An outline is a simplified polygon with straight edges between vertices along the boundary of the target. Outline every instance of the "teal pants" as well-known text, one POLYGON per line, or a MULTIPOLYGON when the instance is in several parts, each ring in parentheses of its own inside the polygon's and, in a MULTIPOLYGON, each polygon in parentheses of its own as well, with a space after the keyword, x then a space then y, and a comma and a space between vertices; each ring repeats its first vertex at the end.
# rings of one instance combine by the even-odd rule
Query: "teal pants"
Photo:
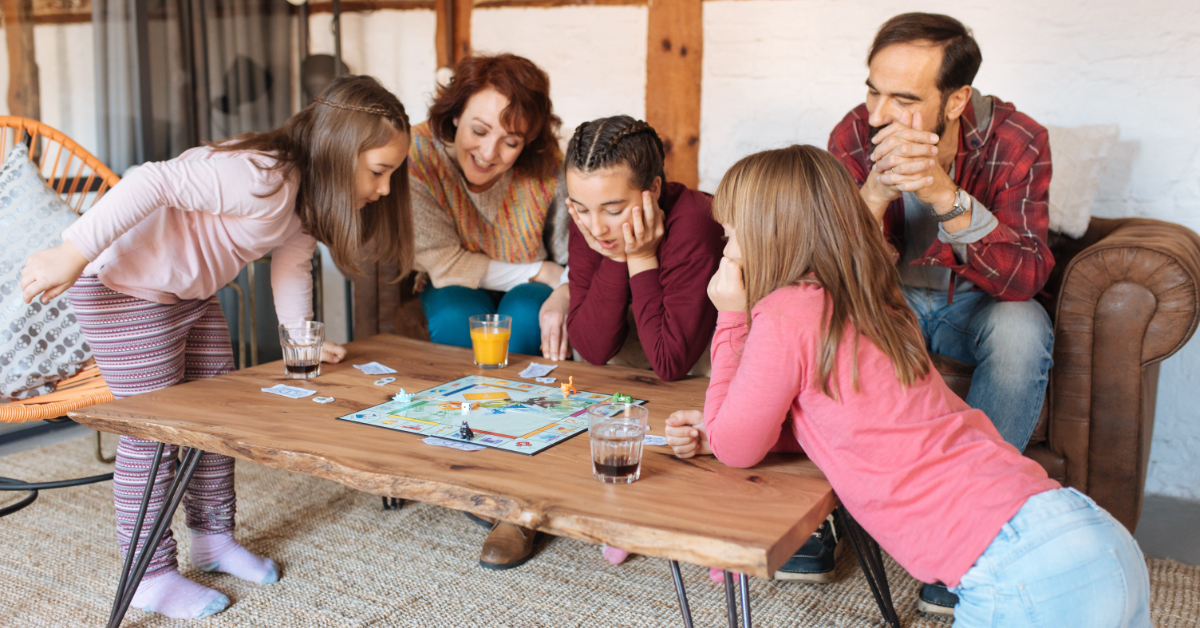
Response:
POLYGON ((541 335, 539 316, 541 306, 553 290, 545 284, 531 282, 520 285, 506 293, 458 286, 449 286, 442 288, 425 287, 418 295, 428 323, 431 340, 436 343, 471 348, 468 318, 478 314, 502 314, 512 317, 512 326, 509 347, 510 352, 531 355, 540 355, 541 335))

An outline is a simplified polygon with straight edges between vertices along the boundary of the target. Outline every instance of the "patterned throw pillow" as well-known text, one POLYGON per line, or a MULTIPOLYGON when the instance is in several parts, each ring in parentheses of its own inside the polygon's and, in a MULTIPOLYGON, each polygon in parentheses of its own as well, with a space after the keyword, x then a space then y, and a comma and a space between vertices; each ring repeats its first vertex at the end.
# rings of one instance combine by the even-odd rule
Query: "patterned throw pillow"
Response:
POLYGON ((8 154, 0 171, 0 398, 12 400, 28 398, 54 391, 55 383, 79 372, 91 353, 64 293, 46 305, 37 300, 29 304, 23 303, 20 285, 20 274, 27 258, 37 251, 61 244, 63 230, 78 218, 61 197, 46 185, 37 168, 30 160, 26 146, 19 142, 8 154))

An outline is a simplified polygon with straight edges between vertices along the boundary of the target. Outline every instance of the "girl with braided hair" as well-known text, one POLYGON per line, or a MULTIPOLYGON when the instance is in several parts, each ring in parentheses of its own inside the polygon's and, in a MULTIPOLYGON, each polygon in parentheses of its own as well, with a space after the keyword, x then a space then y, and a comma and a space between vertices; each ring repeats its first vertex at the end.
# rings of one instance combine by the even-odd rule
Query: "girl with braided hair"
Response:
MULTIPOLYGON (((237 276, 242 267, 270 252, 275 305, 280 323, 295 324, 312 318, 311 259, 319 241, 327 244, 337 265, 350 272, 359 271, 364 260, 396 262, 402 277, 412 265, 412 225, 406 163, 410 134, 409 120, 399 100, 369 76, 337 78, 317 100, 272 131, 244 135, 220 144, 194 148, 169 161, 144 164, 120 182, 63 234, 63 245, 31 255, 20 279, 26 303, 41 294, 44 303, 66 290, 99 367, 115 397, 121 398, 233 371, 233 357, 227 326, 215 292, 237 276)), ((190 555, 193 566, 265 584, 278 579, 275 562, 252 554, 233 539, 235 508, 232 457, 204 452, 182 498, 192 539, 190 555)), ((174 479, 177 446, 166 444, 159 468, 152 469, 156 442, 122 435, 118 446, 113 484, 119 551, 129 553, 142 496, 149 482, 154 487, 137 547, 143 545, 162 509, 164 492, 174 479)), ((133 597, 132 606, 180 619, 197 619, 219 612, 229 605, 227 596, 183 577, 177 570, 176 542, 169 529, 153 552, 152 560, 133 597)), ((339 362, 346 349, 327 341, 320 351, 323 362, 339 362)))
MULTIPOLYGON (((718 314, 706 294, 706 287, 721 258, 723 230, 711 217, 711 196, 665 179, 663 144, 654 129, 642 121, 623 115, 586 122, 578 127, 566 150, 566 174, 569 210, 574 221, 570 228, 571 300, 567 326, 576 352, 592 364, 618 363, 652 369, 660 378, 670 381, 685 377, 705 357, 718 314)), ((628 556, 625 550, 604 546, 603 556, 615 565, 628 556)))
POLYGON ((670 381, 684 377, 704 355, 715 325, 716 311, 706 297, 706 280, 714 271, 721 257, 722 229, 711 217, 711 196, 665 179, 663 145, 652 126, 623 114, 580 124, 566 151, 566 175, 572 224, 570 231, 572 295, 567 327, 576 351, 591 364, 605 364, 619 356, 621 363, 652 368, 660 378, 670 381))

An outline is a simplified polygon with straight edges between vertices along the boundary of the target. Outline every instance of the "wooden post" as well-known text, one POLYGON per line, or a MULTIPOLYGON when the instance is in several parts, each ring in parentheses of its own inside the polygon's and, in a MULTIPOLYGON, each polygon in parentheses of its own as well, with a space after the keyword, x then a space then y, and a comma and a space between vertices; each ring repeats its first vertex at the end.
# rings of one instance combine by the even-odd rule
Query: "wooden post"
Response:
POLYGON ((695 188, 699 182, 698 168, 703 41, 702 0, 650 0, 648 7, 647 83, 646 90, 646 120, 661 136, 666 154, 665 171, 670 179, 695 188))
POLYGON ((438 67, 453 67, 462 59, 471 53, 470 39, 471 27, 472 0, 435 0, 436 20, 435 43, 438 67))
POLYGON ((7 102, 10 115, 40 120, 40 94, 38 68, 36 64, 34 42, 34 27, 32 17, 33 0, 2 0, 9 68, 9 82, 7 94, 7 102))

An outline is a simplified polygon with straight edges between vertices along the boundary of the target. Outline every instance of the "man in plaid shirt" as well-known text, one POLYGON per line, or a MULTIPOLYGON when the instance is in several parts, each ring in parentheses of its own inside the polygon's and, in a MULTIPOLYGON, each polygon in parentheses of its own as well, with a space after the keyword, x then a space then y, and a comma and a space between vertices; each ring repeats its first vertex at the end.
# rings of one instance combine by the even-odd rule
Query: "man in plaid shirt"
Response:
MULTIPOLYGON (((970 87, 982 59, 977 44, 966 27, 949 16, 912 13, 894 17, 879 29, 868 56, 867 101, 850 112, 831 133, 828 149, 843 162, 860 186, 861 195, 900 255, 900 277, 905 297, 917 316, 930 351, 976 366, 966 403, 987 413, 1005 440, 1022 451, 1034 429, 1044 400, 1054 338, 1046 310, 1030 299, 1042 289, 1055 262, 1047 245, 1048 202, 1051 162, 1046 130, 1012 105, 970 87)), ((924 587, 920 605, 923 610, 951 614, 957 598, 942 587, 924 587)), ((817 567, 797 556, 783 568, 810 575, 817 567)), ((783 573, 776 576, 812 580, 783 573)))

